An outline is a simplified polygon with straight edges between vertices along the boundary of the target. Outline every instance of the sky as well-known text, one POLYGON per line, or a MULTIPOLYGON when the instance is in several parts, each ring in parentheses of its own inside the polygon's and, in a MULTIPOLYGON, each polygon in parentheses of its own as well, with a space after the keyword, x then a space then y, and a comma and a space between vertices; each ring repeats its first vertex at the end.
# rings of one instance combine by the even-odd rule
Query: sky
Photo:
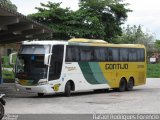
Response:
MULTIPOLYGON (((139 25, 143 26, 143 29, 144 31, 154 35, 156 39, 160 39, 160 9, 159 4, 160 6, 160 0, 126 0, 123 2, 131 4, 130 5, 126 7, 134 11, 129 13, 128 12, 128 17, 127 21, 126 21, 124 26, 128 25, 128 24, 132 26, 133 25, 139 25)), ((47 1, 56 2, 62 2, 62 7, 69 7, 73 10, 77 10, 78 8, 78 0, 11 0, 11 2, 15 4, 18 8, 18 12, 19 12, 25 15, 29 14, 34 13, 36 12, 35 7, 39 7, 41 2, 43 3, 47 3, 47 1)))

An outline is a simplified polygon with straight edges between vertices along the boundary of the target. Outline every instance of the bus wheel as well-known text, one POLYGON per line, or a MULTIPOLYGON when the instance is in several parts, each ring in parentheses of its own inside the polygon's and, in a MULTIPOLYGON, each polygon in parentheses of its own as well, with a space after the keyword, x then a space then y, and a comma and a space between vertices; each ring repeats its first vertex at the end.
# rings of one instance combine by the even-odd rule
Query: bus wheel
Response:
POLYGON ((38 93, 38 97, 43 97, 44 95, 44 93, 38 93))
POLYGON ((130 78, 127 84, 126 90, 129 91, 133 90, 134 82, 133 78, 130 78))
POLYGON ((4 107, 2 103, 0 103, 0 120, 3 118, 4 114, 4 107))
POLYGON ((70 82, 67 82, 65 86, 65 90, 64 95, 67 97, 69 97, 71 93, 71 87, 70 82))
POLYGON ((124 78, 123 77, 120 81, 118 90, 120 91, 118 92, 122 92, 125 91, 126 87, 126 82, 124 78))

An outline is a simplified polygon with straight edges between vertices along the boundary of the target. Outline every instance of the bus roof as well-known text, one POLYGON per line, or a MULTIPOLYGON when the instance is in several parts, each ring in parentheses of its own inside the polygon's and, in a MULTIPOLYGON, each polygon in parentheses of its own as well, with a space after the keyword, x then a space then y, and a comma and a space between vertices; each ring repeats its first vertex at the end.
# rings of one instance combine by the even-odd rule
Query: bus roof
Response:
POLYGON ((43 40, 39 41, 35 40, 33 41, 25 41, 21 43, 24 45, 50 45, 59 44, 63 44, 64 45, 69 43, 66 41, 64 41, 60 40, 62 41, 58 40, 60 41, 56 40, 43 40))
POLYGON ((25 41, 21 44, 26 45, 54 45, 56 44, 69 45, 85 46, 102 46, 106 47, 104 46, 108 47, 106 46, 111 47, 124 47, 129 48, 127 47, 140 48, 145 48, 145 46, 141 44, 112 44, 107 42, 103 40, 90 39, 78 38, 74 38, 67 41, 57 40, 51 40, 35 41, 37 40, 33 41, 25 41))
POLYGON ((109 43, 103 40, 96 39, 92 39, 78 38, 73 38, 69 40, 68 41, 68 42, 72 42, 85 43, 97 43, 95 44, 99 43, 103 44, 101 43, 106 44, 107 44, 109 43))

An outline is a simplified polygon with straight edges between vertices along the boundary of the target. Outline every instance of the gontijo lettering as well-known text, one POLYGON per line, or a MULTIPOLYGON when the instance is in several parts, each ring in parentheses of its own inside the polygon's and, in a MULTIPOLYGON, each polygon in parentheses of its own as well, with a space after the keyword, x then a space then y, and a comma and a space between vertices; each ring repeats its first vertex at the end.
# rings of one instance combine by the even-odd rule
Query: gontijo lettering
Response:
POLYGON ((106 64, 105 67, 106 70, 119 69, 128 69, 128 64, 106 64))

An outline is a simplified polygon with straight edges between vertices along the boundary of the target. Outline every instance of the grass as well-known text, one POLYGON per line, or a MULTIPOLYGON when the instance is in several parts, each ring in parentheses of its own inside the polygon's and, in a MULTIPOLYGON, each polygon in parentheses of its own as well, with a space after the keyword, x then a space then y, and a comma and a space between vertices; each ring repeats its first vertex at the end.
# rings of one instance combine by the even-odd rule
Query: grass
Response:
POLYGON ((148 64, 147 67, 147 77, 150 78, 160 78, 160 64, 148 64))

